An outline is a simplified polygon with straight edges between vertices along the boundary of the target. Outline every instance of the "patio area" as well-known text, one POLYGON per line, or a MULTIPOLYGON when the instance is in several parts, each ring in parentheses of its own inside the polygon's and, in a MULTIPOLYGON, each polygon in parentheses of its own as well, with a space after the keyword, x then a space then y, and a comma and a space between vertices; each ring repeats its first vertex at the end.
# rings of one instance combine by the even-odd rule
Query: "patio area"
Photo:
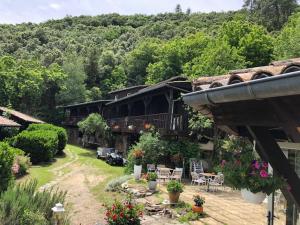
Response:
MULTIPOLYGON (((226 187, 214 192, 207 192, 205 186, 200 187, 197 185, 192 185, 185 183, 184 192, 180 196, 180 200, 193 205, 193 195, 198 194, 205 198, 204 211, 206 216, 196 221, 190 221, 190 224, 201 225, 199 224, 212 225, 263 225, 267 224, 267 204, 263 203, 259 205, 247 203, 242 199, 240 191, 236 191, 226 187)), ((152 216, 145 216, 142 224, 148 225, 177 224, 181 224, 174 218, 160 217, 156 215, 152 216)), ((168 199, 168 194, 165 183, 158 186, 159 194, 154 195, 138 200, 142 203, 149 202, 155 204, 159 203, 164 199, 168 199)), ((285 225, 284 201, 282 199, 279 203, 275 205, 275 217, 274 225, 285 225)))

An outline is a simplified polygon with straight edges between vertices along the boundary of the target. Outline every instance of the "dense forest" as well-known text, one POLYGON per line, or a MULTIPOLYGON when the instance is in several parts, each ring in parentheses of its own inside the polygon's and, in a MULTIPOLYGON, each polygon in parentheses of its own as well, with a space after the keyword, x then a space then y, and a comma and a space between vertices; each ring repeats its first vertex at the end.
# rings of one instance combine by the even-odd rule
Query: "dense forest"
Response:
POLYGON ((99 99, 103 97, 109 92, 118 88, 146 83, 152 84, 176 75, 184 75, 191 79, 201 76, 222 74, 234 69, 264 65, 274 60, 300 56, 300 16, 296 0, 245 0, 244 8, 238 11, 203 13, 192 13, 192 8, 183 13, 179 4, 174 12, 155 15, 140 15, 124 16, 116 14, 93 16, 66 17, 59 20, 50 20, 41 24, 26 23, 14 25, 0 25, 0 105, 8 106, 39 116, 44 119, 53 121, 56 117, 56 106, 99 99))

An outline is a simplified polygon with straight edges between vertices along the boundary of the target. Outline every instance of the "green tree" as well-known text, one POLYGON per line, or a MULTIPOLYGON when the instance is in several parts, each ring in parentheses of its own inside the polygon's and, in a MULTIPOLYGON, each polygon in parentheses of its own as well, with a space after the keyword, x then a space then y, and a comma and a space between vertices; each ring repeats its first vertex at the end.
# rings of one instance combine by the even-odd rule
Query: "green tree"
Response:
POLYGON ((125 65, 128 82, 129 84, 133 85, 144 84, 145 82, 146 77, 147 73, 146 69, 150 63, 154 63, 156 60, 160 46, 160 41, 156 39, 146 39, 138 44, 131 52, 129 52, 125 59, 125 65))
POLYGON ((290 20, 282 30, 276 39, 275 50, 275 55, 276 59, 286 59, 300 56, 300 13, 296 13, 298 14, 293 15, 290 20))
POLYGON ((245 0, 244 3, 244 7, 250 11, 252 19, 260 23, 266 27, 271 31, 274 30, 280 30, 284 24, 288 21, 289 16, 294 12, 295 12, 298 6, 297 1, 298 0, 245 0))
POLYGON ((87 89, 86 91, 86 86, 85 82, 86 78, 86 75, 84 71, 83 59, 82 58, 77 56, 73 53, 69 54, 64 60, 64 62, 62 68, 65 73, 66 73, 66 77, 62 82, 62 84, 64 88, 62 88, 57 96, 57 103, 61 105, 66 105, 74 103, 84 102, 86 100, 85 96, 87 89))
POLYGON ((186 64, 184 70, 187 75, 192 78, 208 75, 211 76, 225 74, 231 70, 244 68, 246 66, 246 62, 243 56, 240 56, 237 49, 235 47, 231 47, 226 41, 222 40, 218 40, 209 44, 202 55, 193 59, 191 62, 186 64))
POLYGON ((236 48, 241 56, 245 57, 248 66, 252 67, 266 65, 272 60, 273 50, 274 49, 272 37, 269 35, 263 27, 246 21, 238 20, 234 20, 224 24, 220 30, 218 36, 219 39, 223 39, 225 41, 231 46, 236 48))

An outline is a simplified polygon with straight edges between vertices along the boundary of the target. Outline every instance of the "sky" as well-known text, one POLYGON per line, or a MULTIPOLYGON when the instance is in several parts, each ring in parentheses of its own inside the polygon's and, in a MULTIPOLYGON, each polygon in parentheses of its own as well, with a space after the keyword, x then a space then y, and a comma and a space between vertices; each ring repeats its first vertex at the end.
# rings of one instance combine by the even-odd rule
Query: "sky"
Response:
POLYGON ((223 11, 241 9, 244 0, 0 0, 0 23, 11 23, 34 22, 36 23, 45 21, 49 19, 57 19, 65 17, 67 15, 75 16, 84 15, 96 15, 110 13, 118 13, 123 15, 142 14, 154 14, 166 12, 172 12, 177 4, 181 5, 184 12, 187 8, 191 8, 192 12, 200 12, 223 11))

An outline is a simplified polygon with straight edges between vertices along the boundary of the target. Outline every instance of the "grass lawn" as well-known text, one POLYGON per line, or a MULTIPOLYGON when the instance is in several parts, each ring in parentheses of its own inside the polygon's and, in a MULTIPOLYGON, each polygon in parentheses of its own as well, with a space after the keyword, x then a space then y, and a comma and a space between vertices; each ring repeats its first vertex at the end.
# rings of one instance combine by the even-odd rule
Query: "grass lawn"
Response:
POLYGON ((39 165, 35 165, 31 166, 29 170, 27 175, 17 180, 17 183, 27 181, 25 180, 32 179, 37 179, 38 183, 38 187, 39 187, 55 179, 54 173, 52 170, 65 164, 69 162, 73 159, 72 149, 68 146, 67 146, 65 150, 64 149, 65 154, 64 156, 60 156, 56 157, 54 162, 50 163, 47 163, 39 165))

